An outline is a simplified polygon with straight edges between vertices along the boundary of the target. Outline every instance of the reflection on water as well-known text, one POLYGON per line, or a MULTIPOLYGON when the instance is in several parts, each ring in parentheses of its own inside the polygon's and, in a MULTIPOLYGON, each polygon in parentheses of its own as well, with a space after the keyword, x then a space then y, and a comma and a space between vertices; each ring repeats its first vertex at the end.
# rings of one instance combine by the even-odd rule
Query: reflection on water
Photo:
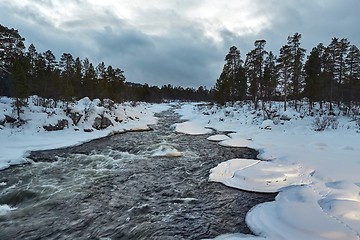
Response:
POLYGON ((13 167, 0 172, 0 205, 7 205, 15 208, 6 214, 0 216, 0 239, 181 239, 197 239, 213 237, 225 233, 239 232, 248 233, 244 220, 247 211, 253 206, 261 202, 273 200, 274 195, 245 192, 229 188, 217 183, 207 182, 209 170, 221 162, 236 157, 255 158, 256 151, 248 149, 225 148, 207 140, 205 136, 191 136, 174 133, 171 125, 179 121, 178 116, 170 110, 159 114, 159 122, 151 132, 130 132, 93 141, 76 147, 32 153, 31 157, 37 162, 32 164, 13 167))

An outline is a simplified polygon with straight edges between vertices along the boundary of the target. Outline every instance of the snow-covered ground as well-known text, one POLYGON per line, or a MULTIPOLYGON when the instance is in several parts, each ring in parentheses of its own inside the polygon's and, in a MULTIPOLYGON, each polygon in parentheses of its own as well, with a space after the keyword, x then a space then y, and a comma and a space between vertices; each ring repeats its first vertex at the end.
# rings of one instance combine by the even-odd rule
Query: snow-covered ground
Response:
MULTIPOLYGON (((211 133, 213 129, 232 133, 214 135, 208 138, 209 141, 217 141, 220 145, 232 147, 249 147, 259 150, 258 158, 266 161, 255 159, 229 159, 211 170, 209 174, 209 181, 216 181, 235 188, 260 192, 279 192, 275 201, 258 205, 248 213, 246 221, 250 228, 257 236, 238 234, 220 236, 215 239, 360 239, 360 134, 355 122, 346 117, 339 117, 338 130, 328 129, 324 131, 315 131, 313 126, 314 118, 305 116, 291 110, 284 113, 290 120, 263 121, 262 115, 246 105, 240 105, 222 108, 211 106, 186 103, 177 111, 187 122, 175 124, 176 131, 191 134, 200 134, 211 133)), ((39 99, 35 96, 30 98, 29 103, 21 117, 27 122, 19 127, 13 127, 10 123, 0 124, 0 170, 15 164, 20 164, 28 161, 26 157, 29 151, 49 149, 79 144, 97 138, 118 132, 129 130, 147 129, 149 124, 157 123, 153 113, 168 109, 170 104, 149 104, 145 103, 133 104, 127 103, 110 105, 99 100, 92 100, 85 98, 71 104, 65 108, 83 115, 76 125, 63 108, 64 103, 58 102, 56 108, 46 108, 39 106, 39 99), (101 116, 108 118, 114 124, 102 130, 95 130, 93 126, 95 118, 101 116), (55 125, 64 118, 69 124, 64 130, 54 131, 45 131, 44 126, 55 125)), ((0 123, 4 122, 5 115, 14 116, 11 105, 12 99, 0 97, 0 123)), ((14 209, 10 205, 0 205, 0 216, 14 209)), ((177 156, 179 152, 174 152, 170 149, 167 154, 177 156)))
POLYGON ((214 106, 195 106, 195 104, 186 104, 178 112, 188 121, 175 126, 177 131, 189 134, 195 134, 206 133, 211 129, 234 132, 229 134, 213 135, 207 139, 217 141, 223 146, 236 147, 249 147, 259 150, 258 158, 266 161, 261 161, 254 159, 229 159, 211 170, 209 180, 216 181, 235 188, 259 192, 279 192, 275 201, 258 205, 247 214, 246 221, 249 227, 257 236, 237 234, 220 236, 215 239, 355 239, 360 239, 360 134, 355 122, 347 117, 338 117, 338 129, 327 129, 323 131, 314 131, 314 117, 308 117, 291 110, 283 114, 292 119, 288 121, 276 119, 275 123, 270 120, 262 121, 262 114, 251 110, 248 105, 222 108, 214 106))
MULTIPOLYGON (((61 101, 57 103, 57 107, 51 108, 46 108, 38 104, 41 99, 33 95, 29 100, 29 106, 24 108, 24 112, 20 117, 27 122, 19 127, 13 126, 9 123, 0 126, 0 170, 15 164, 20 164, 27 161, 26 157, 29 151, 51 149, 80 144, 87 141, 120 132, 131 130, 145 130, 149 128, 148 125, 156 123, 156 119, 153 114, 169 108, 167 104, 156 104, 140 103, 134 104, 126 103, 109 106, 98 99, 92 100, 88 98, 84 98, 71 104, 65 108, 77 113, 83 115, 77 125, 73 125, 73 120, 64 112, 64 105, 61 101), (113 125, 101 130, 97 130, 92 127, 96 117, 103 116, 108 118, 113 125), (44 126, 55 125, 62 119, 68 120, 68 126, 62 130, 54 131, 45 131, 44 126)), ((5 115, 14 117, 16 116, 11 105, 14 100, 4 97, 0 97, 0 122, 5 121, 5 115)))

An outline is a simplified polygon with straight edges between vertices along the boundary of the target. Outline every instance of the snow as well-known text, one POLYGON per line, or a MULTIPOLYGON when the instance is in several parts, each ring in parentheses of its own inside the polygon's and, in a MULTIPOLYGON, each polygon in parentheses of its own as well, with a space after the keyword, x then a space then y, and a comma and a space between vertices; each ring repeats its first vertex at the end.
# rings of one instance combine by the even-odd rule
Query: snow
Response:
POLYGON ((231 138, 226 135, 222 134, 215 134, 217 135, 213 135, 207 138, 207 140, 213 141, 217 142, 227 140, 231 138))
MULTIPOLYGON (((193 135, 218 133, 206 138, 227 147, 249 147, 259 151, 258 159, 229 159, 212 168, 209 174, 209 181, 217 181, 234 188, 259 192, 279 192, 275 200, 255 206, 246 216, 246 223, 255 235, 246 235, 239 233, 222 235, 214 238, 220 240, 245 239, 249 240, 274 239, 360 239, 360 150, 359 146, 360 134, 355 122, 347 117, 338 116, 338 129, 326 129, 320 132, 314 131, 314 118, 288 108, 286 112, 281 112, 281 104, 273 105, 280 117, 274 118, 274 120, 264 119, 262 112, 253 110, 248 104, 238 104, 233 106, 219 107, 215 105, 184 103, 177 111, 185 122, 174 124, 174 131, 193 135)), ((109 105, 97 99, 93 100, 85 98, 71 104, 68 108, 88 117, 80 119, 76 127, 61 107, 64 103, 58 102, 56 108, 46 108, 33 104, 40 99, 34 96, 29 99, 29 106, 22 115, 27 122, 19 127, 6 123, 0 126, 0 170, 15 164, 19 164, 29 161, 26 157, 30 151, 56 148, 79 144, 97 138, 129 130, 149 129, 148 125, 156 123, 155 112, 160 112, 169 108, 169 104, 128 103, 109 105), (114 125, 102 130, 84 131, 92 128, 93 121, 100 114, 110 119, 114 125), (68 120, 69 127, 59 131, 46 132, 43 125, 55 124, 62 119, 68 120)), ((174 157, 183 155, 173 146, 158 146, 149 153, 150 157, 174 157)), ((11 107, 12 99, 1 97, 0 102, 0 123, 5 119, 5 115, 14 116, 11 107)), ((0 205, 0 216, 13 210, 12 206, 0 205)), ((7 182, 0 182, 0 186, 4 186, 7 182)))
MULTIPOLYGON (((212 140, 219 140, 219 145, 231 147, 246 147, 253 148, 259 151, 258 159, 230 159, 211 169, 209 179, 236 188, 250 191, 263 192, 279 192, 275 201, 261 204, 255 207, 247 214, 246 221, 249 227, 255 235, 231 234, 220 236, 214 239, 343 239, 360 239, 360 151, 359 144, 360 136, 358 128, 353 120, 347 117, 338 117, 338 130, 326 129, 322 132, 314 131, 314 118, 298 113, 290 108, 285 112, 281 112, 281 106, 275 106, 281 117, 273 120, 264 120, 263 114, 259 111, 255 111, 247 105, 240 104, 221 108, 216 106, 197 105, 193 103, 185 105, 177 111, 187 121, 189 126, 195 126, 233 132, 222 139, 217 134, 207 139, 212 140)), ((181 131, 192 134, 192 127, 181 131)))
MULTIPOLYGON (((84 98, 69 105, 68 108, 83 115, 76 127, 70 118, 65 113, 62 107, 64 103, 58 102, 57 107, 47 108, 34 104, 42 100, 36 96, 32 96, 29 100, 29 106, 25 108, 22 117, 27 122, 19 127, 12 127, 10 123, 5 123, 4 126, 0 125, 0 170, 4 169, 12 165, 24 163, 29 161, 26 157, 30 151, 51 149, 75 145, 119 132, 150 129, 148 125, 156 123, 156 118, 153 113, 164 111, 170 107, 166 104, 153 104, 143 103, 133 104, 129 103, 115 104, 111 108, 106 106, 106 102, 102 103, 99 99, 90 100, 89 98, 84 98), (96 130, 92 128, 93 120, 100 115, 107 116, 114 125, 102 130, 96 130), (69 127, 58 131, 45 131, 43 127, 50 124, 55 125, 60 119, 66 119, 69 123, 69 127), (92 132, 85 132, 84 129, 92 129, 92 132)), ((13 100, 6 97, 0 97, 0 121, 6 118, 4 114, 15 117, 11 105, 13 100)))
POLYGON ((311 175, 311 170, 305 170, 299 165, 289 165, 277 164, 273 162, 266 162, 257 160, 245 159, 233 159, 228 161, 221 163, 215 168, 211 169, 209 179, 211 181, 221 182, 230 187, 239 188, 238 185, 243 190, 261 192, 279 192, 283 188, 292 185, 302 185, 309 184, 310 180, 305 178, 311 175))
POLYGON ((200 125, 196 123, 191 122, 187 121, 189 122, 179 123, 177 123, 173 126, 175 126, 175 131, 179 133, 184 133, 192 135, 198 135, 210 133, 213 131, 210 129, 205 128, 200 125))

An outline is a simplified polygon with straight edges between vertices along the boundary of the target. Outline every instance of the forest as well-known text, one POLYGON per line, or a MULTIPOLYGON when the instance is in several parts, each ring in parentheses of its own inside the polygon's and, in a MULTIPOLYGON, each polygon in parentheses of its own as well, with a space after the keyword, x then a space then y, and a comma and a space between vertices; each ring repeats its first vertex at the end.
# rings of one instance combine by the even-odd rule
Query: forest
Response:
POLYGON ((311 107, 315 102, 328 103, 331 112, 333 104, 344 105, 348 112, 354 108, 359 109, 360 95, 360 50, 345 38, 332 38, 329 45, 319 44, 306 55, 306 49, 301 47, 301 34, 297 33, 287 38, 287 42, 280 49, 278 55, 266 50, 266 40, 255 40, 254 49, 246 54, 245 61, 241 57, 240 50, 235 46, 231 47, 225 57, 225 63, 222 71, 213 88, 209 90, 202 86, 197 89, 180 87, 175 87, 171 85, 157 86, 127 82, 124 71, 118 67, 107 66, 104 62, 96 64, 91 63, 88 58, 73 57, 71 53, 63 53, 58 61, 50 49, 40 54, 32 43, 26 50, 25 40, 16 29, 10 28, 0 25, 0 96, 8 96, 16 99, 15 105, 18 110, 26 104, 26 99, 32 95, 58 100, 71 101, 87 96, 92 99, 97 98, 103 99, 108 98, 117 102, 134 101, 161 102, 167 100, 208 101, 222 104, 245 100, 251 100, 256 108, 266 101, 284 101, 284 110, 286 110, 287 102, 292 101, 297 109, 298 101, 306 99, 311 107))
POLYGON ((360 98, 360 52, 357 46, 353 45, 345 38, 341 39, 334 37, 328 46, 320 43, 312 49, 308 56, 306 56, 306 49, 301 47, 301 34, 296 33, 292 36, 289 36, 285 45, 280 48, 278 57, 271 51, 265 51, 266 40, 259 40, 255 41, 253 50, 246 54, 245 62, 241 58, 240 51, 234 46, 232 46, 225 58, 225 62, 222 73, 216 82, 214 90, 214 100, 220 103, 231 102, 242 100, 252 100, 257 109, 259 102, 273 101, 275 100, 284 102, 284 110, 286 111, 287 102, 292 99, 296 110, 298 101, 304 99, 308 101, 311 108, 314 102, 319 102, 320 106, 325 102, 329 103, 330 112, 335 102, 339 107, 342 103, 349 111, 354 106, 358 109, 360 98))
POLYGON ((26 49, 24 44, 25 40, 16 29, 10 28, 0 25, 0 96, 6 96, 18 98, 20 100, 32 95, 37 95, 46 98, 69 101, 79 99, 86 96, 92 99, 97 98, 101 99, 108 98, 117 102, 130 101, 136 101, 159 102, 166 100, 189 100, 193 101, 210 100, 209 90, 202 86, 197 89, 190 88, 176 87, 169 84, 160 87, 128 82, 127 81, 123 70, 117 67, 108 66, 103 62, 96 64, 91 63, 88 58, 82 59, 75 57, 70 53, 63 53, 58 61, 51 50, 39 53, 33 43, 26 49))

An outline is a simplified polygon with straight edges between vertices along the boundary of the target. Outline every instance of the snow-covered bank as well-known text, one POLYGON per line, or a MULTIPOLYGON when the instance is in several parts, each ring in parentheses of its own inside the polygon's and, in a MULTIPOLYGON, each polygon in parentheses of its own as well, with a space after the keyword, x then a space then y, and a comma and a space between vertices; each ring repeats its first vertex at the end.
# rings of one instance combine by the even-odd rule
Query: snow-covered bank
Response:
POLYGON ((29 151, 50 149, 74 145, 119 132, 130 130, 137 130, 148 129, 148 125, 156 123, 156 119, 154 113, 163 111, 169 108, 168 104, 152 104, 144 103, 132 104, 128 103, 116 104, 110 101, 106 103, 102 102, 98 99, 92 100, 85 98, 65 106, 65 104, 61 102, 56 103, 56 107, 43 107, 39 102, 40 98, 34 96, 29 99, 29 107, 24 107, 24 111, 20 117, 26 122, 18 127, 5 122, 5 115, 14 116, 12 105, 13 100, 5 97, 0 98, 0 120, 3 124, 0 127, 0 170, 15 164, 20 164, 26 162, 26 157, 29 151), (68 124, 63 130, 51 131, 46 131, 43 126, 55 126, 60 120, 65 120, 68 124), (110 119, 109 126, 101 130, 97 130, 95 124, 96 118, 100 119, 100 117, 110 119), (81 116, 75 124, 68 111, 81 116))
POLYGON ((191 134, 193 130, 213 128, 222 131, 233 131, 230 134, 210 137, 209 140, 218 141, 222 146, 241 147, 248 147, 256 149, 260 152, 258 158, 270 161, 262 162, 257 160, 239 159, 230 159, 211 170, 210 180, 221 182, 229 186, 247 190, 263 192, 280 192, 275 201, 259 205, 248 213, 246 220, 250 228, 258 237, 240 234, 220 236, 217 239, 360 239, 360 231, 360 136, 356 122, 346 117, 338 117, 338 130, 329 129, 319 132, 314 130, 313 124, 316 118, 302 115, 294 111, 287 111, 284 115, 286 120, 263 121, 261 114, 252 110, 246 105, 238 105, 234 107, 220 108, 213 106, 206 106, 198 107, 193 104, 186 104, 178 111, 187 121, 180 128, 176 126, 177 131, 191 134), (187 128, 183 126, 192 126, 187 128))

